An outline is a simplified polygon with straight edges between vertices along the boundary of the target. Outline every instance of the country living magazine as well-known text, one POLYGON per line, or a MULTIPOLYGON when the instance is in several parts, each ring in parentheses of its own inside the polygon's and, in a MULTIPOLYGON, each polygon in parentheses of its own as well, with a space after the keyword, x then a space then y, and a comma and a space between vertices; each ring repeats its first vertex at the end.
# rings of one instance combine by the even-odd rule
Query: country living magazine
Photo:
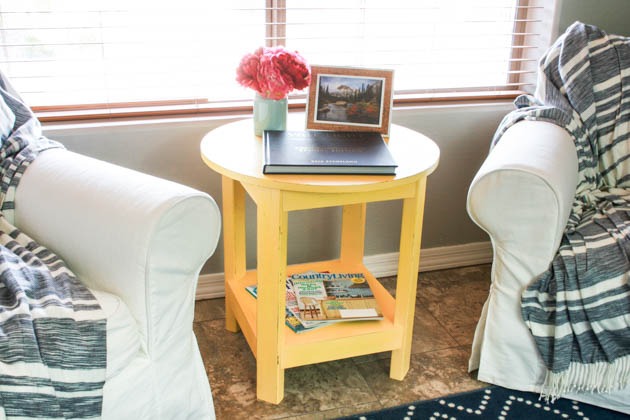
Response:
POLYGON ((291 274, 290 279, 294 288, 301 319, 306 321, 321 320, 367 320, 382 319, 382 312, 367 281, 362 273, 311 273, 291 274))

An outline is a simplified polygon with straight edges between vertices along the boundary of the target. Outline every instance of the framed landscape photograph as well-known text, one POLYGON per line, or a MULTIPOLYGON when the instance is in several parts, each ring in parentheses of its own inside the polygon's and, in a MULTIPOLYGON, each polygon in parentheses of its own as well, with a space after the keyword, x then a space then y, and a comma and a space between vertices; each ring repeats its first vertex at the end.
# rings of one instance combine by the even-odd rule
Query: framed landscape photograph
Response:
POLYGON ((393 70, 344 67, 316 66, 311 66, 312 80, 309 90, 307 106, 306 125, 307 129, 343 131, 374 131, 389 136, 393 91, 393 70))

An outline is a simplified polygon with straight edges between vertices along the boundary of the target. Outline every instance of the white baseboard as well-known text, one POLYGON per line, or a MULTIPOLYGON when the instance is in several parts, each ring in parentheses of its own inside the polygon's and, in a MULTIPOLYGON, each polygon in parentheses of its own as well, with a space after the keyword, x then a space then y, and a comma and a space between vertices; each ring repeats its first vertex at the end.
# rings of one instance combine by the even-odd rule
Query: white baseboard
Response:
POLYGON ((225 297, 224 274, 222 271, 221 273, 204 274, 199 276, 199 278, 196 293, 196 300, 225 297))
MULTIPOLYGON (((491 242, 477 242, 467 244, 424 249, 421 252, 419 272, 436 270, 488 263, 492 262, 493 254, 491 242)), ((385 254, 379 254, 364 257, 364 264, 375 277, 382 277, 396 275, 398 263, 398 252, 385 254)), ((225 293, 224 286, 224 273, 200 274, 196 296, 197 300, 223 297, 225 293)))

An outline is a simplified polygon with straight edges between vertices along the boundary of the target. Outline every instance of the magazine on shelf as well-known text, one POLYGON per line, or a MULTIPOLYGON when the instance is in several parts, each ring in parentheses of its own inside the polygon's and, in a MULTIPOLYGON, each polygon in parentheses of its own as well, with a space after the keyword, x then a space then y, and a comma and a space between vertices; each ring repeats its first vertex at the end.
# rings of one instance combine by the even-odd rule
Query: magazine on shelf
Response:
MULTIPOLYGON (((335 321, 308 321, 300 318, 300 314, 296 296, 293 284, 289 277, 287 278, 286 286, 287 290, 286 305, 287 310, 307 329, 311 329, 327 325, 335 321)), ((313 271, 308 273, 314 273, 313 271)))
POLYGON ((299 309, 300 319, 304 321, 357 320, 371 320, 384 318, 382 312, 367 281, 362 273, 310 273, 293 274, 289 277, 293 285, 299 309))
MULTIPOLYGON (((285 323, 297 334, 308 331, 331 324, 335 321, 304 321, 299 318, 299 311, 296 298, 291 281, 287 278, 286 287, 286 305, 285 312, 286 318, 285 323)), ((257 285, 250 286, 246 286, 246 290, 255 298, 257 298, 257 285)))

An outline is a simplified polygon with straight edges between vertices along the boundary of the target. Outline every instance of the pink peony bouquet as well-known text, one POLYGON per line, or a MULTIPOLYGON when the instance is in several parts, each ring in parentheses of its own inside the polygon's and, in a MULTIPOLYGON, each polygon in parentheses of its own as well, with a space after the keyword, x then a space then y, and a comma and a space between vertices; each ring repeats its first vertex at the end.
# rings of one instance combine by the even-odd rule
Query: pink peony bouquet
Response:
POLYGON ((311 73, 310 68, 305 59, 296 52, 292 52, 280 47, 260 47, 252 54, 248 53, 241 60, 237 70, 237 81, 240 85, 253 89, 259 93, 262 97, 277 100, 285 98, 294 89, 301 90, 309 86, 311 81, 311 73))

